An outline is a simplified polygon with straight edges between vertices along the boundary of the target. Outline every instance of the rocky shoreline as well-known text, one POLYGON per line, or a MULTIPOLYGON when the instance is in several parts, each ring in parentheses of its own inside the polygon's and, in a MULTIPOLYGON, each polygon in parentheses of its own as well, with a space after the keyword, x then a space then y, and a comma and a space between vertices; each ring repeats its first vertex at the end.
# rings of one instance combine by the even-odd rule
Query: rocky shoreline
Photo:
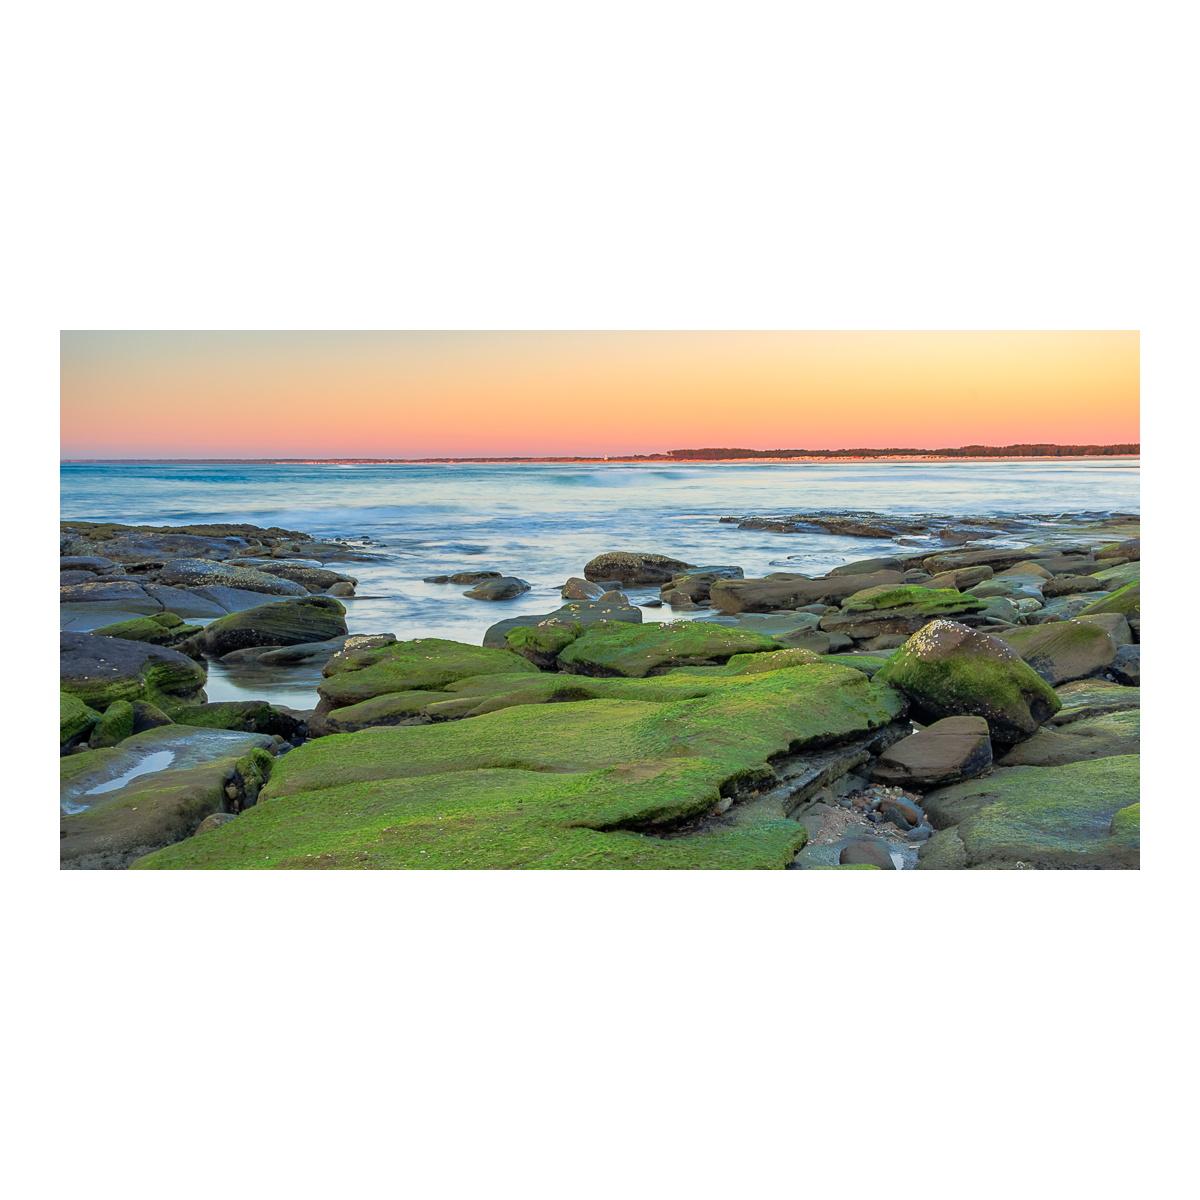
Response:
MULTIPOLYGON (((818 577, 788 570, 748 579, 736 564, 693 564, 650 552, 606 551, 562 584, 560 608, 499 619, 476 646, 442 639, 349 634, 345 616, 358 579, 334 566, 382 560, 386 549, 363 538, 320 541, 298 531, 245 525, 157 527, 64 521, 61 532, 61 867, 75 869, 1138 869, 1140 520, 1126 513, 1014 519, 898 518, 846 511, 721 519, 745 529, 890 539, 896 553, 844 564, 818 577), (204 690, 210 662, 322 670, 315 709, 294 709, 260 700, 209 703, 204 690), (663 607, 690 618, 653 624, 643 618, 663 607)), ((512 605, 531 585, 493 571, 465 571, 429 578, 478 601, 512 605)))

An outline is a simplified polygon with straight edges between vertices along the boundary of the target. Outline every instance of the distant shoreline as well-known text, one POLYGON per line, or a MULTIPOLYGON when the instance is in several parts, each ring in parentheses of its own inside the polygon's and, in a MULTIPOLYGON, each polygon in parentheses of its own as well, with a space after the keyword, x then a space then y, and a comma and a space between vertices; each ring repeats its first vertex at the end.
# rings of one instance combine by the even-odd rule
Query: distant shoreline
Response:
POLYGON ((741 465, 761 463, 880 463, 949 462, 953 463, 1028 462, 1140 462, 1140 455, 1132 454, 1055 456, 1048 455, 976 456, 930 455, 802 456, 779 458, 765 457, 720 459, 697 458, 652 458, 625 456, 594 457, 482 458, 449 457, 417 459, 328 458, 320 459, 266 458, 245 459, 231 458, 106 459, 92 458, 61 459, 60 465, 109 464, 116 465, 215 465, 222 464, 291 466, 310 465, 419 466, 448 465, 492 465, 583 464, 657 467, 665 465, 741 465))

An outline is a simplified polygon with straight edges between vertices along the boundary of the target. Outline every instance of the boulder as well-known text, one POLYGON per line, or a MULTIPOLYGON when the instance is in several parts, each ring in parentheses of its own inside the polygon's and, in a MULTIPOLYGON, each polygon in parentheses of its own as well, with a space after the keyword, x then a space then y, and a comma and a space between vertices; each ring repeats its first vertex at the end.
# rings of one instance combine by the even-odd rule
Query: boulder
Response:
POLYGON ((1101 674, 1111 665, 1118 646, 1107 631, 1094 623, 1067 619, 1057 623, 1019 628, 998 634, 999 638, 1014 649, 1050 686, 1101 674))
POLYGON ((836 576, 813 580, 802 576, 777 573, 775 577, 738 580, 718 580, 710 586, 710 601, 725 613, 764 612, 776 609, 793 609, 808 605, 842 600, 859 592, 881 586, 896 587, 904 585, 903 573, 898 571, 882 571, 869 574, 836 576))
POLYGON ((1128 645, 1120 648, 1110 665, 1110 672, 1118 683, 1129 688, 1140 688, 1140 645, 1128 645))
POLYGON ((228 614, 204 627, 205 652, 218 658, 240 648, 266 646, 288 646, 327 641, 347 634, 344 606, 333 597, 311 596, 305 593, 303 598, 289 599, 228 614))
POLYGON ((860 560, 842 565, 828 572, 828 576, 871 574, 878 571, 903 571, 902 561, 896 557, 884 557, 860 560))
POLYGON ((101 714, 86 705, 74 695, 64 692, 60 696, 60 752, 65 753, 73 746, 86 739, 89 732, 101 718, 101 714))
POLYGON ((108 608, 126 612, 155 613, 162 610, 162 605, 150 596, 140 584, 128 579, 97 579, 93 582, 86 582, 60 586, 60 604, 74 604, 103 605, 108 608))
POLYGON ((272 736, 277 735, 288 741, 302 733, 302 721, 263 700, 248 700, 194 705, 182 705, 171 708, 168 715, 175 723, 192 728, 215 729, 272 736))
POLYGON ((1124 586, 1079 610, 1079 615, 1094 615, 1106 613, 1120 613, 1128 619, 1132 617, 1140 617, 1140 583, 1133 583, 1124 586))
POLYGON ((145 642, 150 644, 175 647, 202 632, 202 626, 187 625, 176 613, 161 613, 154 615, 100 627, 91 631, 94 635, 120 638, 125 640, 145 642))
POLYGON ((610 552, 597 556, 585 565, 583 574, 587 581, 614 581, 624 586, 660 585, 670 581, 674 574, 690 570, 693 565, 661 554, 637 552, 610 552))
POLYGON ((1023 580, 1028 579, 1045 581, 1053 578, 1053 574, 1038 562, 1031 560, 1018 563, 999 574, 996 578, 1023 580))
POLYGON ((902 691, 913 704, 915 718, 925 724, 948 716, 975 715, 986 719, 992 741, 1011 745, 1030 737, 1042 723, 1062 706, 1053 689, 1004 642, 956 622, 941 619, 931 622, 894 653, 874 677, 874 682, 885 682, 902 691))
POLYGON ((1103 582, 1086 575, 1057 575, 1045 582, 1042 587, 1042 595, 1047 599, 1055 599, 1065 596, 1106 590, 1103 582))
POLYGON ((257 559, 226 562, 228 566, 249 566, 258 571, 300 584, 311 594, 324 592, 336 585, 344 585, 349 588, 348 594, 352 594, 358 579, 315 565, 257 559))
POLYGON ((986 720, 979 716, 960 716, 942 719, 889 747, 881 753, 871 774, 872 782, 924 790, 972 778, 989 770, 992 764, 992 749, 986 720))
POLYGON ((197 836, 212 831, 229 822, 236 819, 236 814, 220 812, 215 812, 204 818, 201 822, 193 836, 197 836))
POLYGON ((570 577, 562 587, 561 592, 562 598, 566 600, 591 600, 598 599, 607 590, 600 584, 587 581, 578 577, 570 577))
POLYGON ((888 844, 879 839, 863 838, 844 847, 839 855, 839 863, 843 865, 868 865, 887 870, 896 870, 888 844))
POLYGON ((128 700, 116 700, 108 706, 89 736, 89 744, 94 749, 113 747, 134 733, 134 707, 128 700))
POLYGON ((1136 709, 1110 713, 1075 721, 1063 726, 1041 728, 1031 739, 1016 746, 999 761, 998 766, 1007 767, 1023 765, 1049 767, 1093 759, 1140 753, 1140 710, 1136 709))
POLYGON ((132 701, 132 705, 134 717, 133 726, 133 734, 141 733, 151 729, 163 727, 174 723, 168 715, 155 705, 142 701, 132 701))
POLYGON ((178 558, 167 562, 159 573, 158 582, 163 585, 177 587, 224 587, 253 592, 285 596, 307 596, 309 590, 301 584, 252 568, 233 566, 227 563, 195 558, 178 558))
POLYGON ((80 584, 96 582, 97 577, 95 572, 84 570, 65 570, 60 572, 59 581, 61 587, 65 587, 80 584))
POLYGON ((572 674, 642 678, 654 670, 685 665, 723 665, 733 654, 758 653, 778 650, 778 643, 766 635, 694 622, 665 623, 637 626, 621 623, 595 623, 558 653, 558 668, 572 674))
POLYGON ((60 571, 85 570, 93 574, 116 567, 115 562, 107 558, 96 556, 60 556, 60 571))
POLYGON ((931 590, 939 590, 953 588, 964 591, 993 577, 993 570, 989 565, 945 571, 931 576, 925 585, 931 590))
POLYGON ((1091 577, 1103 583, 1106 591, 1115 591, 1128 584, 1140 582, 1140 560, 1093 573, 1091 577))
POLYGON ((504 576, 499 578, 482 581, 473 588, 462 594, 469 598, 486 601, 509 601, 530 590, 531 584, 516 577, 504 576))
MULTIPOLYGON (((1139 839, 1136 818, 1118 815, 1138 803, 1140 758, 1136 754, 1076 762, 1056 767, 1019 766, 997 769, 988 777, 927 793, 923 803, 930 822, 939 830, 953 830, 961 849, 961 864, 968 869, 1014 869, 1019 863, 1034 869, 1139 869, 1139 839)), ((945 869, 949 848, 940 832, 920 850, 917 869, 945 869)))
POLYGON ((203 667, 177 651, 140 642, 76 632, 61 632, 60 637, 60 688, 101 712, 116 700, 144 700, 159 707, 182 700, 202 699, 207 675, 203 667))
POLYGON ((1036 558, 1039 553, 1033 546, 1022 549, 1007 548, 972 551, 950 551, 930 556, 924 560, 924 569, 935 575, 945 571, 957 571, 961 569, 988 566, 994 571, 1003 571, 1014 566, 1020 562, 1036 558))
POLYGON ((1115 613, 1107 613, 1073 618, 1075 621, 1094 625, 1105 630, 1116 646, 1120 647, 1132 644, 1133 638, 1128 621, 1123 615, 1115 613))
POLYGON ((1039 610, 1024 614, 1023 623, 1032 625, 1053 623, 1074 618, 1078 614, 1088 608, 1093 603, 1087 594, 1079 596, 1070 596, 1048 602, 1039 610))
POLYGON ((557 655, 582 634, 584 626, 577 622, 566 622, 556 618, 551 618, 534 626, 519 626, 510 631, 505 638, 507 648, 520 655, 542 670, 557 669, 557 655))
POLYGON ((217 618, 236 607, 245 607, 261 604, 263 599, 260 593, 236 592, 230 589, 203 589, 189 590, 171 587, 156 583, 145 583, 143 588, 147 596, 161 607, 162 611, 169 612, 182 618, 217 618), (227 592, 232 595, 251 598, 250 602, 233 606, 222 602, 221 597, 227 592))

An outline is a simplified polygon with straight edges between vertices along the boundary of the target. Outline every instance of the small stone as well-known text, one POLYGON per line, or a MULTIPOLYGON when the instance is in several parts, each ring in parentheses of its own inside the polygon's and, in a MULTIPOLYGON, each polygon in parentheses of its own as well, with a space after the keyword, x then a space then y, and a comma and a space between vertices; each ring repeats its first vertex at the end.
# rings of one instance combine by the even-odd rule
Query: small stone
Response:
POLYGON ((875 839, 863 839, 844 847, 839 856, 840 865, 861 864, 872 865, 885 870, 895 870, 896 868, 886 844, 875 839))

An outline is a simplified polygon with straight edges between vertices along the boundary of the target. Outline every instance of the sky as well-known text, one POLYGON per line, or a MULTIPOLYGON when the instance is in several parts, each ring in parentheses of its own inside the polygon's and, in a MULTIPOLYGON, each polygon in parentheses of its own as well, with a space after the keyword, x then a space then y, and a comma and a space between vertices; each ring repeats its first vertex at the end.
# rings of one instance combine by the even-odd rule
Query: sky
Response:
POLYGON ((894 446, 928 448, 1041 442, 1105 444, 1139 442, 1139 334, 1135 331, 1042 331, 228 332, 64 331, 61 336, 61 453, 63 458, 392 458, 649 454, 678 448, 829 449, 894 446))

